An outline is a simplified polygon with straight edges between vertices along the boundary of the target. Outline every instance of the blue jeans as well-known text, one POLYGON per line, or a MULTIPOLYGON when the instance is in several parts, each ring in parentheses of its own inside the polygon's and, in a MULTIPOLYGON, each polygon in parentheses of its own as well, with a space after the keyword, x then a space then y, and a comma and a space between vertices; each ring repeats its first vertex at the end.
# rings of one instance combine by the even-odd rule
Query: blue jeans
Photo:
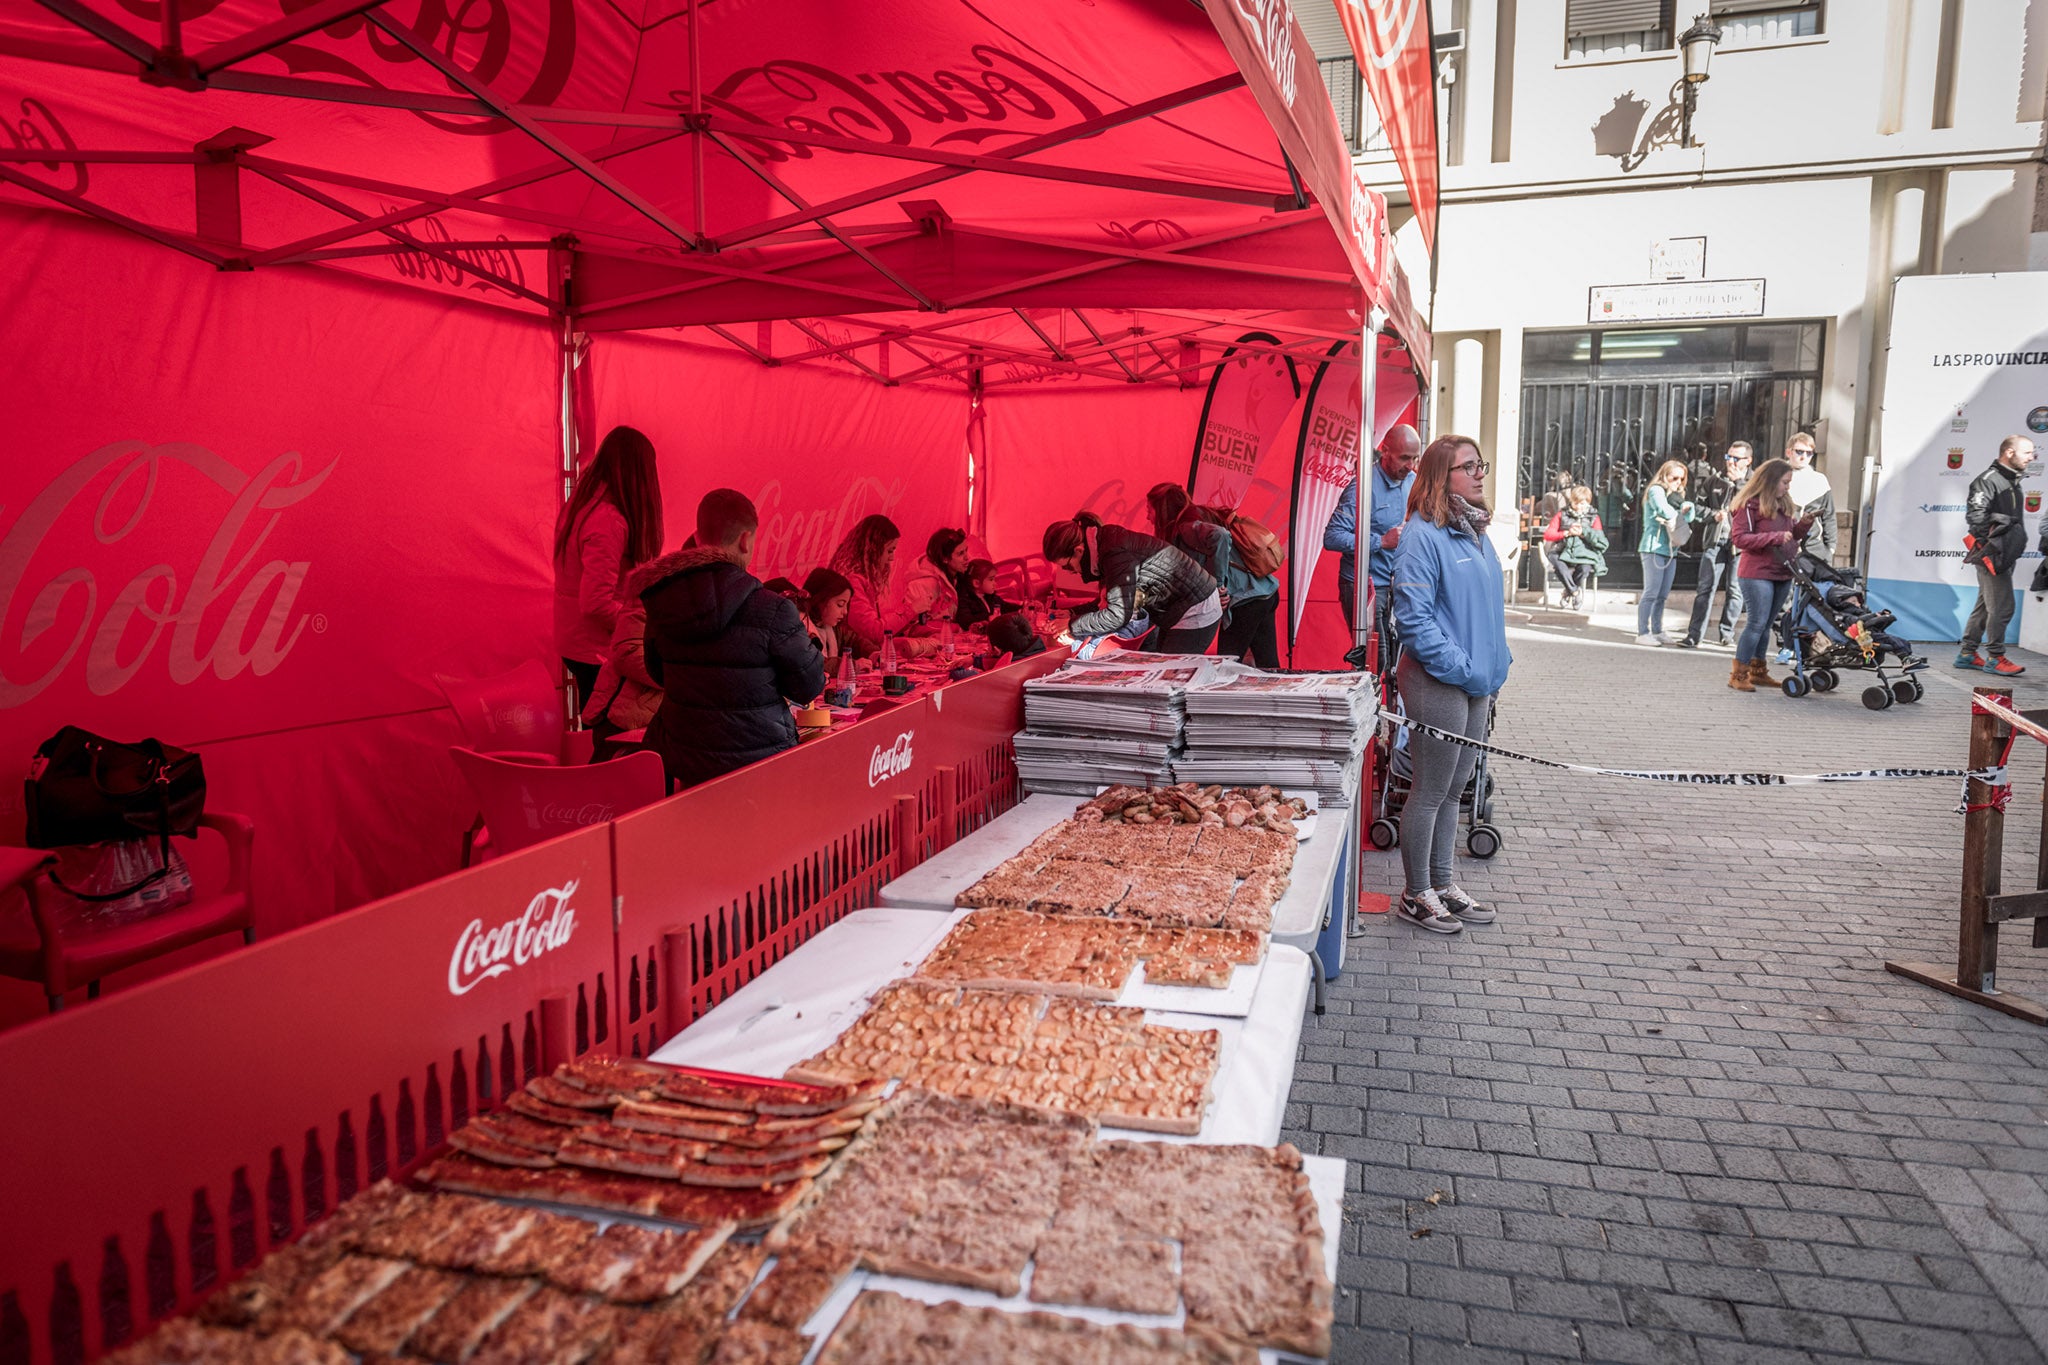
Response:
POLYGON ((1644 578, 1644 589, 1639 599, 1638 616, 1638 634, 1661 633, 1665 605, 1674 581, 1676 570, 1676 556, 1643 552, 1641 556, 1644 578))
POLYGON ((1768 643, 1770 630, 1785 603, 1791 586, 1789 582, 1747 578, 1738 578, 1743 597, 1745 616, 1736 644, 1736 661, 1742 663, 1762 662, 1768 643))

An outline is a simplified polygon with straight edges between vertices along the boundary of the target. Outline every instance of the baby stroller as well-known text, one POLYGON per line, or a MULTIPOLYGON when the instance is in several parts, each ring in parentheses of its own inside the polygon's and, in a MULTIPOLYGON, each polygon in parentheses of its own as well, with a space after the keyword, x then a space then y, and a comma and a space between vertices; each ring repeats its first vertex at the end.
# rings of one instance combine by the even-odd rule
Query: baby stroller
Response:
POLYGON ((1860 574, 1828 565, 1816 557, 1801 551, 1788 561, 1793 587, 1777 627, 1781 646, 1790 651, 1793 671, 1781 684, 1786 696, 1796 698, 1837 688, 1841 674, 1855 670, 1873 670, 1878 682, 1862 691, 1862 703, 1871 710, 1884 710, 1896 703, 1914 703, 1924 696, 1924 686, 1915 674, 1928 666, 1927 658, 1914 656, 1908 644, 1888 632, 1895 619, 1892 613, 1868 609, 1860 574))
MULTIPOLYGON (((1368 838, 1375 849, 1390 850, 1399 844, 1399 817, 1411 788, 1412 762, 1408 745, 1409 731, 1404 727, 1389 723, 1380 725, 1373 738, 1375 789, 1371 796, 1372 819, 1368 829, 1368 838)), ((1502 833, 1492 823, 1495 787, 1488 765, 1488 754, 1479 752, 1471 780, 1460 795, 1462 817, 1467 825, 1466 843, 1469 854, 1482 860, 1494 857, 1503 845, 1502 833)), ((1398 659, 1398 640, 1389 614, 1381 653, 1380 702, 1382 710, 1401 714, 1402 709, 1393 670, 1398 659)), ((1485 735, 1490 738, 1493 728, 1494 706, 1490 706, 1485 735)))

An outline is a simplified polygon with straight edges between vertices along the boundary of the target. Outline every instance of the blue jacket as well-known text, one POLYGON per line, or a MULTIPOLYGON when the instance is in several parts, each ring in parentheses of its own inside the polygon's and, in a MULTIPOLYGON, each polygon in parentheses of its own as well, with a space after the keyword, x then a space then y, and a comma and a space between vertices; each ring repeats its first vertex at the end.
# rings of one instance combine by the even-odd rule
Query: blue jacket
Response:
POLYGON ((1502 565, 1489 540, 1435 525, 1420 516, 1409 518, 1393 557, 1393 611, 1405 651, 1412 654, 1430 676, 1476 697, 1491 695, 1504 684, 1512 660, 1505 633, 1502 565))
MULTIPOLYGON (((1394 553, 1381 547, 1380 542, 1385 533, 1405 520, 1408 496, 1415 477, 1412 471, 1398 482, 1389 480, 1375 458, 1370 468, 1373 481, 1373 500, 1370 524, 1369 574, 1372 582, 1383 591, 1392 578, 1394 553)), ((1341 591, 1348 600, 1356 578, 1356 543, 1357 481, 1346 487, 1325 529, 1323 548, 1340 552, 1339 578, 1341 591)))

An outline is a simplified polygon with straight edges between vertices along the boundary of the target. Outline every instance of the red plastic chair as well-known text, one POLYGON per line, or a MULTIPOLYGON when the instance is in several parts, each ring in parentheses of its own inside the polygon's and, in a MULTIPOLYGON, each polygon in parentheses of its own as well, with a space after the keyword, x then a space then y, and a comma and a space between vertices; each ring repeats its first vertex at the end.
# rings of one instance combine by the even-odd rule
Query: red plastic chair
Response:
POLYGON ((525 757, 534 762, 561 763, 565 758, 564 685, 561 673, 536 660, 531 660, 503 673, 479 679, 460 679, 438 674, 434 676, 455 714, 468 748, 478 753, 525 757))
POLYGON ((454 746, 449 751, 482 808, 485 831, 465 851, 465 867, 487 840, 493 853, 510 852, 582 827, 605 822, 661 799, 668 792, 662 758, 645 750, 601 764, 563 766, 521 761, 454 746))
POLYGON ((253 821, 233 813, 206 813, 199 826, 218 832, 227 846, 228 868, 224 886, 214 892, 198 891, 191 903, 126 924, 95 926, 77 919, 78 902, 48 883, 46 873, 53 855, 41 850, 0 847, 0 906, 15 900, 15 892, 26 901, 26 915, 16 904, 0 915, 0 975, 42 982, 52 1013, 62 1009, 64 993, 85 984, 89 999, 97 999, 104 976, 222 933, 240 931, 245 944, 254 942, 254 903, 252 879, 253 821))

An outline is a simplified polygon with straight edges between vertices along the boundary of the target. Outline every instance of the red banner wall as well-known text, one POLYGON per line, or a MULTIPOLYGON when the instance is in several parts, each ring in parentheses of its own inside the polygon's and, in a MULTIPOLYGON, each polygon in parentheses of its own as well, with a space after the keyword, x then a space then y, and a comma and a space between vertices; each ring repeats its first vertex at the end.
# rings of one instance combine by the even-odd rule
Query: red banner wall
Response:
POLYGON ((547 536, 559 491, 551 375, 555 360, 546 325, 489 309, 296 269, 230 274, 70 216, 2 210, 0 223, 16 259, 36 264, 0 277, 0 372, 14 401, 0 459, 0 839, 19 837, 21 777, 33 748, 66 722, 127 739, 151 734, 205 753, 212 805, 256 820, 259 930, 268 934, 451 869, 467 814, 441 747, 455 736, 432 674, 478 676, 552 654, 547 536))
POLYGON ((696 504, 711 488, 733 486, 754 500, 762 520, 752 572, 764 579, 784 574, 798 583, 811 568, 827 562, 842 537, 863 516, 877 512, 891 516, 906 537, 898 553, 899 578, 935 529, 965 526, 967 396, 960 389, 914 386, 888 388, 850 370, 842 375, 814 365, 768 368, 739 353, 653 337, 602 333, 591 340, 598 435, 621 423, 639 427, 653 440, 660 458, 667 548, 677 548, 693 530, 696 504))
POLYGON ((1263 454, 1281 431, 1299 396, 1300 384, 1291 360, 1257 345, 1278 346, 1278 340, 1267 334, 1253 332, 1241 337, 1239 344, 1225 351, 1213 374, 1196 439, 1188 486, 1197 503, 1237 508, 1246 502, 1263 454))

